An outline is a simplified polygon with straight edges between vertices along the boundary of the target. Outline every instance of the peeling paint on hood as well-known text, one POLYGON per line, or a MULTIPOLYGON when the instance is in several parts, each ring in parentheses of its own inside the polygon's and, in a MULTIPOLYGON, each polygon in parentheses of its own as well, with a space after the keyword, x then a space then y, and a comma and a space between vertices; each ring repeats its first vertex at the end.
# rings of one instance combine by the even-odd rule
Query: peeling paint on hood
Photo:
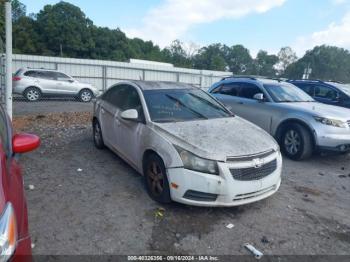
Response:
POLYGON ((172 143, 181 147, 203 158, 221 161, 225 161, 228 156, 232 157, 249 155, 263 152, 277 148, 277 144, 271 136, 263 130, 255 125, 239 117, 232 117, 228 118, 224 118, 168 123, 154 123, 155 130, 159 132, 164 136, 172 143))

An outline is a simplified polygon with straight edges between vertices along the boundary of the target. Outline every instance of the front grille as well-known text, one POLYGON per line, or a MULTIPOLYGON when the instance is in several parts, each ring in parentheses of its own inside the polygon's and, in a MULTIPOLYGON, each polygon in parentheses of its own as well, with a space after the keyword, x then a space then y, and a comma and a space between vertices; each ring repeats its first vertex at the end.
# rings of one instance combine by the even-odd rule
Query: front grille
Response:
POLYGON ((265 158, 271 155, 276 151, 272 149, 273 150, 270 150, 256 154, 243 156, 227 157, 226 161, 229 162, 237 162, 246 161, 250 161, 257 158, 261 158, 259 159, 265 158))
POLYGON ((257 168, 255 167, 244 168, 238 169, 230 169, 230 171, 232 175, 235 180, 244 181, 258 180, 263 178, 269 175, 274 172, 277 168, 277 159, 276 159, 272 161, 263 165, 263 166, 257 168))

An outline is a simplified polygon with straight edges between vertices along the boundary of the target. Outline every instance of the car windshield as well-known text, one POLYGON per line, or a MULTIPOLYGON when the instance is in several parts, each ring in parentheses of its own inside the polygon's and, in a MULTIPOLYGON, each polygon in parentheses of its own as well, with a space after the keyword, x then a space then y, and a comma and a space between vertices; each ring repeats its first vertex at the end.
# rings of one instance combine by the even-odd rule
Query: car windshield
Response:
POLYGON ((314 102, 313 98, 303 91, 294 85, 288 83, 282 82, 284 83, 268 84, 264 84, 264 86, 267 91, 273 99, 274 101, 279 103, 286 102, 314 102))
POLYGON ((338 88, 347 95, 350 96, 350 84, 344 84, 332 83, 328 83, 335 86, 338 88))
POLYGON ((147 105, 152 121, 157 122, 173 122, 188 121, 202 119, 207 119, 229 117, 233 116, 230 112, 208 94, 202 90, 192 89, 169 89, 167 90, 148 90, 144 91, 144 94, 147 105))

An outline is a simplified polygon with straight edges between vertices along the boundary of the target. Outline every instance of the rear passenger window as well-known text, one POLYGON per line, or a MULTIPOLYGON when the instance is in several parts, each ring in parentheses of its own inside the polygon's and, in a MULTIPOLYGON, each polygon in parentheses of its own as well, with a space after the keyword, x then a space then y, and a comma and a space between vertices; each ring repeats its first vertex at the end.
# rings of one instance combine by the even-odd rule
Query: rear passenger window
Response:
POLYGON ((36 77, 37 75, 37 71, 30 70, 32 71, 28 71, 24 73, 25 76, 32 77, 36 77))
POLYGON ((250 99, 254 99, 254 95, 258 94, 259 93, 263 93, 259 87, 253 84, 247 83, 241 83, 241 87, 239 95, 239 97, 250 99))
POLYGON ((320 85, 316 85, 315 88, 315 97, 323 98, 331 100, 336 99, 338 97, 338 93, 333 89, 332 88, 320 85))
POLYGON ((222 85, 218 92, 218 93, 226 95, 234 96, 238 96, 240 87, 241 86, 237 83, 229 83, 231 84, 226 84, 222 85))

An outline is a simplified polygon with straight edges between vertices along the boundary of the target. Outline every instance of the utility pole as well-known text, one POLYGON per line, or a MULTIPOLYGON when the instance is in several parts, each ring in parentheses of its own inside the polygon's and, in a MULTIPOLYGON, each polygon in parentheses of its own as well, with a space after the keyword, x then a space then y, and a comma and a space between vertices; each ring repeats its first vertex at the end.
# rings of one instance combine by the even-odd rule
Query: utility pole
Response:
POLYGON ((6 76, 5 95, 5 99, 6 109, 9 116, 12 120, 12 8, 11 3, 12 2, 9 1, 5 2, 5 8, 6 12, 5 16, 6 36, 6 76))

